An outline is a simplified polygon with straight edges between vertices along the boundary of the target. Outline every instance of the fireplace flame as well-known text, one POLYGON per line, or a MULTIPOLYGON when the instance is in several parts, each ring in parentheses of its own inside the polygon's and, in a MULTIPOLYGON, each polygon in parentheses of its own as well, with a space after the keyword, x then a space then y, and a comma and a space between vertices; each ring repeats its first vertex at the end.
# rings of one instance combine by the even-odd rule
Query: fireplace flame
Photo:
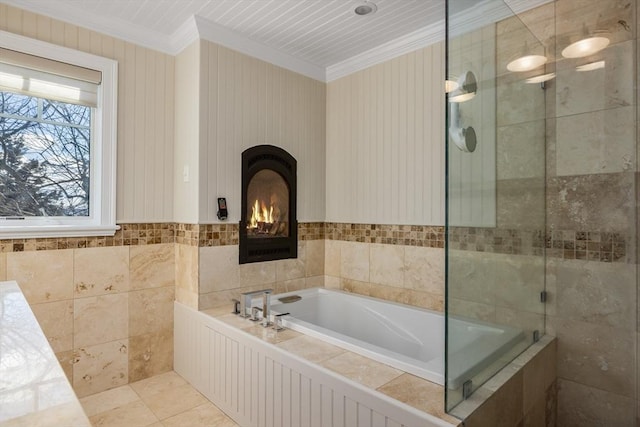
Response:
POLYGON ((268 207, 264 201, 260 201, 256 199, 254 204, 252 207, 252 214, 249 223, 249 228, 257 228, 259 223, 264 223, 271 224, 274 222, 273 215, 274 208, 272 205, 268 207))

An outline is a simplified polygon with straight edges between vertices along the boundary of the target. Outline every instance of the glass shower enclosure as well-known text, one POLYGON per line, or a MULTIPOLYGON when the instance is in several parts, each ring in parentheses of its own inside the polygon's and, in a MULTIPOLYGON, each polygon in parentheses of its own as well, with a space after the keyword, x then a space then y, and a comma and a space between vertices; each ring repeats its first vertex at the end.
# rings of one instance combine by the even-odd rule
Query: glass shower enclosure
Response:
POLYGON ((465 0, 447 0, 447 104, 446 299, 446 347, 445 390, 446 410, 456 415, 455 407, 544 333, 545 247, 545 138, 546 96, 542 75, 552 72, 542 60, 545 56, 545 47, 502 0, 469 1, 465 0))

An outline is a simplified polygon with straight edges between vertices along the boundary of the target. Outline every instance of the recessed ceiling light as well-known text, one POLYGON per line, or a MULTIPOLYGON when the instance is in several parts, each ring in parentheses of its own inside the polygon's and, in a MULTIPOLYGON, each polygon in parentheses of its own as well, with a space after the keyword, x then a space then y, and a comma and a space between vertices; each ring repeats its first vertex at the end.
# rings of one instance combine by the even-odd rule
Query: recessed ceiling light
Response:
POLYGON ((377 7, 374 3, 367 1, 364 2, 364 3, 358 6, 354 9, 354 12, 358 15, 363 16, 372 14, 376 12, 377 11, 377 7))

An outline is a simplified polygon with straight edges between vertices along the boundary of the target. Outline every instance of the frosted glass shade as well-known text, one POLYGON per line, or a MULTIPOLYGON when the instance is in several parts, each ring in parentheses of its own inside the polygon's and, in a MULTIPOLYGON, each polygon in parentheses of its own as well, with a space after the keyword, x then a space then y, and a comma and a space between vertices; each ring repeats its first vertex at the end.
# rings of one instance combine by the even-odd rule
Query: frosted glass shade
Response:
POLYGON ((507 64, 507 70, 514 72, 519 72, 530 71, 546 63, 548 59, 544 56, 540 55, 527 55, 516 59, 512 61, 507 64))
POLYGON ((596 36, 583 39, 575 42, 566 47, 562 52, 562 56, 566 58, 579 58, 592 55, 605 48, 609 45, 610 41, 607 37, 600 36, 596 36))

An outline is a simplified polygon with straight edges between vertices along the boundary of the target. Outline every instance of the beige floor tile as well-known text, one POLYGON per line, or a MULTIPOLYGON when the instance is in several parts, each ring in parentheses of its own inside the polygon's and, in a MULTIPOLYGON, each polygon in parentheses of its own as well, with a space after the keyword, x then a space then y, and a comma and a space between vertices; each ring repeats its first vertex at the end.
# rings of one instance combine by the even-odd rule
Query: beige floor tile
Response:
POLYGON ((326 360, 337 356, 345 352, 345 350, 312 337, 306 336, 299 336, 299 337, 284 341, 278 344, 279 347, 315 363, 319 363, 326 360))
POLYGON ((80 401, 86 414, 90 417, 104 412, 112 410, 140 399, 140 398, 129 385, 123 386, 82 398, 80 401))
POLYGON ((112 410, 89 417, 93 427, 145 427, 158 422, 158 419, 146 405, 141 401, 134 401, 112 410))
POLYGON ((321 365, 348 378, 374 389, 379 387, 400 376, 404 372, 351 352, 346 352, 340 355, 322 362, 321 365))
POLYGON ((135 382, 130 385, 135 392, 142 397, 173 389, 187 384, 186 380, 185 380, 174 371, 170 371, 156 376, 135 382))
POLYGON ((237 427, 237 424, 233 420, 228 417, 219 409, 211 403, 206 403, 190 410, 163 420, 161 424, 165 427, 179 427, 190 426, 194 427, 199 426, 232 427, 237 427))
POLYGON ((187 384, 157 393, 143 396, 142 398, 144 402, 159 419, 162 420, 189 410, 208 402, 209 401, 190 385, 187 384))

